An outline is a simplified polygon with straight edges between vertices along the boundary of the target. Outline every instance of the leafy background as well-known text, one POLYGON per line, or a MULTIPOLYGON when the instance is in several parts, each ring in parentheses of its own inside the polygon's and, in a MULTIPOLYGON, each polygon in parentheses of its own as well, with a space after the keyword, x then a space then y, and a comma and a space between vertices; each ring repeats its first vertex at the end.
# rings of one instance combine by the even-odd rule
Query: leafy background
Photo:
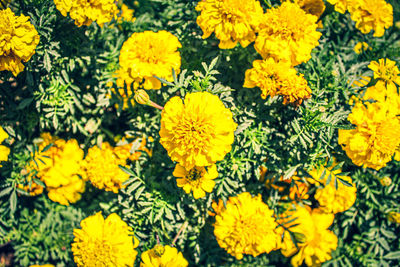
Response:
MULTIPOLYGON (((0 257, 18 266, 49 263, 59 266, 74 266, 70 245, 73 239, 72 230, 78 227, 82 219, 101 210, 105 216, 115 211, 132 227, 140 242, 139 253, 153 247, 158 240, 165 244, 175 244, 191 265, 218 266, 286 266, 290 262, 277 251, 257 257, 246 256, 239 262, 219 247, 213 234, 213 218, 208 213, 213 199, 226 199, 241 192, 261 193, 269 206, 278 209, 280 196, 259 181, 259 166, 265 166, 270 174, 289 177, 296 171, 308 170, 325 162, 332 157, 343 163, 343 170, 350 173, 357 186, 357 201, 351 209, 336 215, 332 229, 339 238, 338 248, 326 266, 396 266, 400 264, 399 226, 386 220, 389 211, 399 212, 400 162, 393 162, 378 172, 355 167, 337 143, 337 129, 352 127, 346 119, 351 109, 347 101, 361 89, 350 85, 362 75, 372 75, 367 66, 370 61, 385 57, 400 62, 400 27, 391 27, 381 39, 361 34, 355 27, 348 14, 338 14, 329 3, 322 18, 323 27, 319 46, 313 50, 311 61, 296 67, 306 77, 313 96, 299 107, 283 106, 279 98, 262 100, 258 88, 243 88, 244 74, 255 59, 261 59, 253 47, 218 50, 218 40, 213 36, 205 40, 201 38, 202 33, 196 22, 196 1, 174 0, 123 1, 131 8, 135 9, 136 22, 110 23, 101 28, 94 24, 88 27, 76 27, 71 19, 62 16, 51 0, 17 0, 9 4, 15 13, 28 15, 40 36, 40 42, 33 57, 26 65, 26 69, 15 78, 8 72, 0 72, 0 123, 12 137, 7 141, 12 150, 9 159, 0 170, 0 257), (123 111, 114 105, 122 102, 121 98, 111 97, 108 82, 114 82, 113 73, 118 67, 119 48, 133 32, 167 30, 177 36, 181 42, 182 70, 173 82, 156 91, 149 91, 152 100, 162 105, 174 95, 183 95, 188 92, 207 90, 220 96, 226 106, 230 108, 238 125, 232 150, 218 165, 219 177, 214 191, 205 198, 196 200, 178 187, 172 174, 174 166, 159 142, 160 112, 146 106, 136 105, 123 111), (85 150, 105 140, 113 143, 115 137, 128 133, 139 136, 145 135, 155 140, 148 145, 154 151, 151 157, 145 153, 125 171, 131 175, 126 188, 116 194, 99 190, 88 184, 80 201, 68 207, 50 201, 45 194, 31 198, 15 187, 17 183, 27 183, 23 170, 31 158, 35 139, 43 132, 50 132, 63 138, 76 138, 85 150), (365 40, 372 49, 358 55, 353 50, 354 44, 365 40), (392 184, 386 188, 381 185, 379 179, 386 176, 392 178, 392 184)), ((389 1, 394 7, 394 23, 399 22, 400 6, 399 1, 389 1)), ((264 10, 280 2, 263 0, 264 10)))

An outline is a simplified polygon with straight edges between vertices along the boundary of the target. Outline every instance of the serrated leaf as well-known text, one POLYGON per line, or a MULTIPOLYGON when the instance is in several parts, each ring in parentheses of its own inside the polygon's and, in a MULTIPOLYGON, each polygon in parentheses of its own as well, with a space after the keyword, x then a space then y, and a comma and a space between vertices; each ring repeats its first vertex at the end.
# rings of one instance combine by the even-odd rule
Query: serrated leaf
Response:
POLYGON ((387 254, 382 257, 386 259, 391 259, 396 260, 400 259, 400 251, 396 251, 394 252, 390 252, 387 254))

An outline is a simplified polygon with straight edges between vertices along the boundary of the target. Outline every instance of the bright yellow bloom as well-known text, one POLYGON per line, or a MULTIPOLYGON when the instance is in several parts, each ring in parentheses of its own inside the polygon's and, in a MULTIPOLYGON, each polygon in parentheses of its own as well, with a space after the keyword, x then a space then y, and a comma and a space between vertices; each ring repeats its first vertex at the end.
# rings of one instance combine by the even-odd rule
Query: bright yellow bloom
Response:
POLYGON ((50 264, 46 264, 42 265, 31 265, 28 267, 56 267, 54 265, 50 264))
POLYGON ((347 118, 352 124, 356 125, 356 129, 348 130, 339 130, 339 143, 346 152, 347 155, 356 165, 371 168, 378 170, 385 166, 391 159, 400 144, 400 119, 396 116, 398 111, 385 102, 365 103, 357 102, 353 108, 351 113, 347 118))
POLYGON ((348 5, 349 0, 327 0, 329 3, 335 6, 335 11, 339 12, 343 14, 346 12, 348 5))
POLYGON ((120 14, 118 16, 118 20, 117 18, 118 23, 122 23, 122 21, 135 22, 136 18, 134 16, 134 10, 130 9, 127 5, 123 4, 122 3, 120 14))
POLYGON ((294 66, 307 61, 311 58, 311 50, 318 45, 321 33, 316 30, 318 26, 316 23, 318 18, 314 15, 308 14, 296 4, 288 2, 284 2, 280 7, 269 9, 264 16, 259 33, 255 42, 255 48, 260 55, 264 58, 273 57, 276 61, 281 60, 290 62, 292 66, 294 66))
POLYGON ((141 267, 164 267, 162 266, 171 267, 184 267, 188 266, 187 260, 183 257, 182 253, 178 251, 175 247, 157 245, 152 249, 148 250, 142 253, 141 258, 142 262, 140 264, 141 267))
POLYGON ((207 38, 214 32, 216 37, 220 40, 219 48, 224 49, 234 48, 238 42, 244 47, 245 47, 255 40, 258 27, 261 22, 263 15, 263 10, 259 2, 255 0, 202 0, 197 5, 196 10, 201 12, 197 19, 197 23, 203 31, 203 39, 207 38))
POLYGON ((366 42, 359 42, 354 46, 353 51, 354 49, 355 53, 360 54, 365 51, 367 51, 368 48, 371 49, 366 42))
POLYGON ((361 76, 359 80, 355 80, 351 85, 353 88, 356 87, 364 87, 371 81, 371 77, 367 76, 361 76))
MULTIPOLYGON (((120 67, 116 74, 118 87, 123 88, 125 82, 127 85, 127 89, 131 91, 131 84, 135 90, 142 86, 145 89, 161 89, 161 83, 155 76, 163 78, 169 81, 173 81, 172 68, 176 73, 180 73, 181 59, 180 53, 176 50, 182 46, 177 37, 166 31, 152 32, 151 30, 139 33, 133 33, 124 43, 120 51, 119 62, 120 67)), ((129 96, 133 92, 128 92, 129 96)))
POLYGON ((76 25, 80 27, 80 26, 84 25, 88 26, 95 21, 101 28, 104 23, 110 22, 116 15, 118 13, 118 9, 116 4, 114 0, 54 0, 56 7, 61 13, 63 16, 67 16, 67 13, 69 13, 70 17, 74 20, 76 25))
POLYGON ((37 172, 36 177, 45 183, 49 198, 54 201, 64 205, 77 202, 81 197, 81 193, 85 192, 85 184, 78 174, 80 173, 80 165, 82 161, 84 153, 75 139, 71 139, 67 141, 52 136, 48 133, 41 133, 42 142, 38 143, 38 150, 39 152, 34 155, 34 160, 32 160, 27 168, 33 174, 37 172), (50 145, 52 146, 47 150, 43 152, 42 151, 50 145))
POLYGON ((314 209, 311 213, 307 208, 297 205, 294 213, 290 211, 288 215, 293 215, 287 219, 298 218, 290 224, 296 225, 289 228, 290 232, 291 231, 299 234, 296 235, 301 237, 297 244, 298 248, 295 245, 290 237, 289 233, 285 230, 281 253, 287 257, 294 255, 291 260, 291 264, 295 267, 301 266, 304 261, 307 266, 319 266, 324 262, 332 259, 331 252, 337 248, 338 239, 335 234, 328 229, 332 223, 334 218, 334 214, 320 213, 314 209))
MULTIPOLYGON (((10 152, 10 149, 8 147, 1 145, 0 146, 0 162, 9 160, 8 159, 8 156, 10 152)), ((0 144, 6 139, 9 137, 9 136, 0 125, 0 144)), ((1 167, 2 167, 1 163, 0 166, 1 167)))
POLYGON ((250 88, 254 87, 258 87, 262 90, 261 96, 264 100, 268 96, 273 97, 277 95, 283 96, 283 104, 293 103, 297 105, 301 104, 303 100, 309 98, 311 95, 311 90, 308 86, 306 81, 301 74, 297 76, 297 71, 292 67, 289 62, 281 61, 275 61, 272 57, 265 60, 255 60, 253 63, 253 68, 246 71, 245 76, 244 87, 250 88))
POLYGON ((398 212, 389 212, 387 215, 389 221, 392 222, 399 224, 400 224, 400 213, 398 212))
POLYGON ((39 42, 40 37, 32 24, 28 21, 29 17, 21 14, 21 16, 17 16, 8 8, 4 10, 0 10, 0 71, 8 70, 12 72, 14 76, 17 76, 20 72, 24 70, 24 66, 21 61, 26 62, 32 57, 39 42))
POLYGON ((222 159, 231 150, 231 146, 234 140, 234 135, 237 125, 233 120, 231 111, 227 109, 218 97, 207 92, 187 93, 184 100, 177 96, 173 97, 166 103, 161 115, 160 142, 167 151, 170 158, 189 170, 195 167, 209 166, 222 159))
POLYGON ((119 165, 126 166, 127 160, 130 156, 130 151, 131 145, 129 144, 119 147, 112 147, 108 142, 103 142, 100 148, 97 146, 90 148, 82 165, 82 177, 86 180, 90 180, 95 187, 116 193, 118 193, 118 190, 125 187, 123 183, 130 178, 128 174, 122 171, 119 165))
MULTIPOLYGON (((294 0, 291 2, 294 2, 296 4, 308 14, 311 14, 318 17, 318 18, 322 15, 325 10, 325 5, 323 0, 294 0)), ((281 2, 284 2, 289 0, 281 0, 281 2)))
POLYGON ((341 173, 341 168, 333 171, 330 170, 336 165, 334 163, 330 168, 326 168, 321 166, 319 169, 314 169, 308 173, 324 188, 318 188, 315 193, 314 197, 319 203, 320 208, 318 209, 322 212, 329 213, 337 213, 342 212, 347 210, 355 203, 356 197, 356 193, 357 189, 353 183, 351 177, 347 176, 335 176, 341 173), (348 186, 344 185, 340 180, 339 182, 339 178, 351 184, 353 186, 348 186), (329 184, 325 185, 329 177, 331 176, 329 184), (335 179, 337 179, 337 190, 335 184, 335 179), (325 170, 325 174, 322 178, 321 176, 325 170))
POLYGON ((125 223, 117 214, 112 213, 105 220, 100 212, 99 212, 94 215, 88 217, 81 221, 81 229, 74 229, 73 233, 75 237, 74 241, 71 245, 75 263, 80 267, 87 266, 113 266, 117 267, 134 266, 134 262, 137 255, 135 248, 138 246, 139 242, 133 235, 132 228, 125 223))
POLYGON ((264 253, 268 253, 279 248, 281 239, 280 235, 275 230, 278 225, 274 218, 274 213, 262 200, 260 195, 253 197, 248 192, 244 192, 235 197, 230 197, 226 204, 226 208, 217 213, 215 218, 214 231, 218 244, 238 260, 243 258, 243 254, 249 254, 255 256, 264 253))
POLYGON ((374 78, 383 80, 386 83, 393 82, 399 85, 400 85, 400 75, 399 77, 400 72, 397 66, 396 67, 396 62, 389 59, 379 59, 379 63, 375 61, 372 61, 368 66, 370 69, 374 71, 374 78))
POLYGON ((173 173, 174 176, 181 179, 177 179, 177 185, 182 188, 188 195, 193 190, 193 195, 195 199, 198 199, 206 196, 206 192, 211 193, 215 185, 214 179, 218 177, 217 169, 215 164, 208 167, 194 167, 188 171, 183 167, 181 165, 177 164, 173 173))
POLYGON ((383 0, 348 0, 348 10, 351 16, 351 19, 356 22, 356 28, 360 30, 363 34, 367 34, 374 29, 373 37, 380 37, 384 35, 385 29, 391 27, 393 24, 393 9, 391 5, 387 3, 383 0))

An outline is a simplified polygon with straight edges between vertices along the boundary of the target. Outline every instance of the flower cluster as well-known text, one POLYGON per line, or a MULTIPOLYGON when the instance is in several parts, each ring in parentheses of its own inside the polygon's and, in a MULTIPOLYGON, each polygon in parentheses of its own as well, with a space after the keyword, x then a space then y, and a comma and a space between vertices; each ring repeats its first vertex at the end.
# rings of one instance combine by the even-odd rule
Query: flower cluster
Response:
POLYGON ((184 101, 180 98, 176 96, 170 99, 166 104, 162 112, 160 135, 160 142, 167 151, 171 159, 179 163, 173 174, 178 177, 178 185, 184 188, 185 192, 193 191, 196 199, 205 195, 204 191, 210 192, 216 183, 212 180, 218 176, 216 168, 213 164, 223 159, 226 154, 231 150, 231 146, 234 140, 234 132, 237 126, 233 120, 231 111, 227 109, 218 97, 207 92, 198 92, 186 94, 184 101))
POLYGON ((328 0, 330 3, 335 5, 335 10, 341 13, 349 12, 352 20, 356 22, 356 28, 360 30, 364 34, 368 34, 373 30, 374 32, 373 37, 380 37, 384 35, 385 29, 391 27, 393 24, 393 7, 388 3, 384 0, 328 0))
POLYGON ((286 61, 275 61, 272 57, 264 60, 255 60, 253 63, 253 68, 246 71, 245 76, 244 87, 250 88, 258 86, 261 90, 261 96, 264 100, 268 96, 273 97, 277 95, 283 96, 283 104, 293 103, 298 105, 302 103, 303 100, 309 98, 311 95, 311 90, 308 86, 306 81, 301 74, 297 76, 297 71, 286 61))
POLYGON ((214 31, 216 38, 220 39, 219 48, 224 49, 234 48, 238 42, 244 47, 245 47, 255 40, 257 31, 263 16, 263 10, 258 0, 202 0, 197 5, 196 10, 201 12, 196 21, 203 31, 203 39, 208 38, 214 31))
MULTIPOLYGON (((81 175, 86 180, 90 180, 95 187, 116 193, 118 193, 119 189, 124 188, 123 182, 129 179, 129 175, 120 169, 119 165, 126 166, 128 160, 134 161, 138 159, 141 154, 141 151, 131 151, 133 144, 131 143, 127 143, 120 146, 113 147, 108 142, 103 142, 101 147, 95 146, 89 149, 88 153, 82 163, 82 167, 81 175)), ((140 143, 139 150, 149 151, 145 149, 146 142, 144 137, 140 143)))
POLYGON ((311 50, 318 45, 321 33, 316 30, 318 26, 316 23, 318 18, 314 15, 308 14, 296 4, 288 2, 284 2, 280 7, 269 9, 264 16, 262 24, 255 42, 255 48, 260 55, 264 58, 272 57, 276 60, 288 61, 294 66, 307 61, 311 58, 311 50))
POLYGON ((369 68, 374 71, 374 78, 378 80, 375 85, 368 87, 365 92, 363 99, 376 101, 372 103, 368 102, 364 104, 360 99, 356 99, 356 103, 347 119, 356 126, 356 129, 350 130, 339 130, 339 142, 355 165, 372 168, 378 170, 385 166, 391 160, 394 155, 396 160, 400 159, 399 147, 400 145, 400 120, 398 116, 400 113, 400 96, 397 90, 396 84, 400 84, 400 72, 394 61, 381 59, 378 62, 374 61, 370 63, 369 68))
POLYGON ((280 248, 281 237, 276 230, 278 225, 274 217, 274 213, 262 200, 260 195, 253 197, 247 191, 234 197, 230 197, 225 207, 217 208, 214 227, 214 231, 218 244, 230 254, 239 259, 243 258, 243 254, 249 254, 255 256, 275 250, 280 248))
POLYGON ((312 210, 308 207, 304 207, 299 205, 295 205, 295 209, 289 209, 284 213, 280 215, 279 223, 289 230, 288 232, 281 228, 281 230, 284 234, 281 249, 282 254, 287 257, 291 257, 291 264, 295 267, 301 266, 304 261, 307 266, 318 266, 322 263, 332 258, 331 253, 333 251, 337 248, 338 239, 334 233, 328 229, 332 223, 334 218, 334 214, 325 213, 321 213, 317 210, 312 210), (289 232, 293 232, 295 239, 296 245, 289 232))
POLYGON ((88 266, 114 266, 118 267, 129 266, 133 267, 137 253, 134 249, 139 245, 139 241, 134 237, 132 228, 125 223, 117 214, 112 213, 105 220, 100 212, 99 212, 94 215, 88 217, 81 221, 81 229, 74 229, 73 233, 75 237, 72 246, 72 250, 75 262, 79 267, 88 266))
POLYGON ((20 72, 24 70, 24 66, 21 62, 27 62, 32 57, 39 42, 39 36, 33 25, 28 21, 29 17, 23 15, 17 16, 8 8, 4 10, 0 10, 0 71, 8 70, 12 72, 14 76, 17 76, 20 72))
MULTIPOLYGON (((2 161, 6 161, 8 160, 8 156, 10 152, 10 149, 7 147, 3 145, 0 145, 0 167, 2 167, 1 163, 2 161)), ((9 137, 8 135, 0 125, 0 144, 6 139, 9 137)))
POLYGON ((178 251, 175 247, 168 246, 156 245, 155 247, 149 250, 142 253, 141 258, 142 262, 140 264, 141 267, 160 267, 165 266, 184 267, 188 266, 187 260, 183 257, 182 253, 178 251))
MULTIPOLYGON (((34 157, 27 168, 30 172, 33 175, 45 183, 49 198, 54 201, 64 205, 77 202, 81 197, 81 193, 85 192, 85 183, 79 175, 80 171, 80 165, 83 159, 84 153, 75 139, 71 139, 67 141, 51 135, 48 133, 42 133, 41 136, 42 141, 38 144, 39 152, 33 155, 34 157)), ((36 190, 41 190, 36 188, 38 186, 34 186, 36 190)))
POLYGON ((69 13, 70 17, 74 20, 76 25, 80 27, 80 26, 84 25, 88 26, 95 21, 99 26, 103 26, 103 24, 111 21, 115 17, 118 12, 117 6, 113 0, 73 0, 69 1, 61 0, 54 0, 56 7, 61 13, 63 16, 67 16, 67 13, 69 13))
POLYGON ((161 77, 169 81, 173 81, 172 72, 173 68, 176 74, 180 72, 181 58, 180 53, 176 50, 182 46, 177 37, 168 32, 163 30, 158 32, 147 31, 139 33, 133 33, 124 43, 120 51, 119 62, 120 67, 116 74, 118 87, 123 88, 125 83, 127 85, 128 95, 132 94, 130 86, 135 90, 142 86, 145 89, 161 89, 161 82, 155 76, 161 77))

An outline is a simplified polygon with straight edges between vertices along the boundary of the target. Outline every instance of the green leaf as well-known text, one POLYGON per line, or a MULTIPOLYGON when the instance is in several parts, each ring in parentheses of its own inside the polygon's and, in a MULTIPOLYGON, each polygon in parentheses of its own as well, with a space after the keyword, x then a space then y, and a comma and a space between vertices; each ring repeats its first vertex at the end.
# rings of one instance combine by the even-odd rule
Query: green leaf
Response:
POLYGON ((283 177, 283 180, 289 179, 289 178, 293 176, 293 175, 296 171, 297 169, 300 165, 299 163, 298 165, 290 167, 285 173, 283 177))
POLYGON ((17 197, 16 190, 15 190, 11 193, 10 198, 10 207, 11 213, 14 213, 16 211, 17 201, 17 197))
POLYGON ((394 252, 390 252, 384 256, 383 257, 383 258, 388 259, 399 260, 400 258, 400 251, 396 251, 394 252))

